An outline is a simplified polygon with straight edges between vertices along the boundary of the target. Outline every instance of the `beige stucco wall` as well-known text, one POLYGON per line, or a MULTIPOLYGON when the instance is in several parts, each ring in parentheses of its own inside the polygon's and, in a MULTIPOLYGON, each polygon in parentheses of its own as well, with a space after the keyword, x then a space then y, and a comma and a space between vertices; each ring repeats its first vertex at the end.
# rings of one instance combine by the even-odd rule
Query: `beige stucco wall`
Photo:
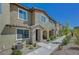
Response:
POLYGON ((1 38, 0 43, 0 50, 4 50, 12 47, 13 44, 15 44, 15 40, 16 36, 14 35, 0 35, 1 38))
POLYGON ((50 23, 49 20, 49 19, 45 14, 41 12, 39 13, 35 12, 35 24, 38 24, 45 28, 49 29, 50 30, 55 28, 55 24, 54 23, 50 23), (41 21, 41 15, 45 17, 46 19, 46 21, 45 22, 41 21))
POLYGON ((10 5, 7 3, 2 3, 2 7, 1 5, 2 9, 2 13, 0 15, 0 35, 1 33, 4 28, 6 24, 10 24, 10 5))
POLYGON ((14 39, 14 35, 1 35, 4 30, 6 24, 10 24, 10 5, 7 3, 2 3, 1 6, 2 11, 0 15, 0 52, 3 50, 7 49, 11 47, 13 41, 12 41, 14 39), (11 40, 11 39, 12 39, 12 40, 11 40))
POLYGON ((13 45, 16 43, 16 29, 13 27, 8 27, 6 26, 2 32, 0 36, 0 50, 2 51, 8 49, 10 49, 12 46, 13 45))
POLYGON ((30 13, 31 17, 30 16, 31 22, 30 20, 31 26, 34 25, 35 25, 35 12, 30 13))
POLYGON ((60 24, 58 22, 56 25, 56 36, 60 35, 59 34, 59 32, 61 28, 60 29, 60 24))

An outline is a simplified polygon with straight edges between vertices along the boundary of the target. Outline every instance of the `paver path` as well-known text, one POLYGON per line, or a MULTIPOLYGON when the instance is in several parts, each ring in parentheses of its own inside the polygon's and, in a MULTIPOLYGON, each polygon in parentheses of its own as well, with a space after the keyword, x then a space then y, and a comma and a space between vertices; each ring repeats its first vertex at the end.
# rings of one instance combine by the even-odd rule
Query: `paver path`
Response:
POLYGON ((36 50, 29 53, 26 55, 47 55, 52 54, 50 53, 57 49, 60 44, 56 44, 53 42, 57 42, 61 43, 63 39, 64 37, 65 39, 65 36, 61 36, 63 37, 58 38, 50 43, 47 44, 42 42, 36 43, 40 46, 42 46, 40 48, 36 49, 36 50))

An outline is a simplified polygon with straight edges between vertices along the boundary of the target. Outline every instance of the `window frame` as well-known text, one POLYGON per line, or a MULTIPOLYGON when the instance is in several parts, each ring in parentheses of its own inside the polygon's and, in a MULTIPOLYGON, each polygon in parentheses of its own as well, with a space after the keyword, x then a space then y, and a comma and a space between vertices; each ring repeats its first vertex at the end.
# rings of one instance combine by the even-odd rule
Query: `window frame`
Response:
POLYGON ((28 21, 28 11, 24 10, 25 9, 18 8, 18 19, 22 21, 28 21), (19 14, 19 10, 21 10, 25 12, 26 14, 26 19, 20 18, 19 14))
POLYGON ((41 21, 45 23, 46 21, 46 17, 42 15, 41 16, 41 21))
POLYGON ((21 40, 26 39, 30 39, 30 29, 22 28, 17 28, 16 31, 16 40, 21 40), (17 31, 18 29, 23 30, 29 30, 29 38, 24 38, 18 39, 17 36, 17 31))

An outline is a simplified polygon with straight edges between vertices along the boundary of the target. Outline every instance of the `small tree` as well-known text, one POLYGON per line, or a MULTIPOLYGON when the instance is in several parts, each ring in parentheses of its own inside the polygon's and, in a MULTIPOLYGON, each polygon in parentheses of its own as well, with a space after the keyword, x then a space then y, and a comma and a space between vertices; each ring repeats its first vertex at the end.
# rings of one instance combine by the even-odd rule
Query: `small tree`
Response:
POLYGON ((71 32, 70 29, 69 24, 67 22, 66 24, 62 30, 64 36, 65 35, 66 35, 71 32))

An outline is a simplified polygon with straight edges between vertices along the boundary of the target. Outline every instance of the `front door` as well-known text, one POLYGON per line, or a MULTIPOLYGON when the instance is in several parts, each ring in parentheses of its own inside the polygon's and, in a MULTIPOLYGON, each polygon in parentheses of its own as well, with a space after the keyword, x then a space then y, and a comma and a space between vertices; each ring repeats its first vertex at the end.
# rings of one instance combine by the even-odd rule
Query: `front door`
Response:
POLYGON ((36 41, 40 41, 40 29, 36 29, 36 41))

